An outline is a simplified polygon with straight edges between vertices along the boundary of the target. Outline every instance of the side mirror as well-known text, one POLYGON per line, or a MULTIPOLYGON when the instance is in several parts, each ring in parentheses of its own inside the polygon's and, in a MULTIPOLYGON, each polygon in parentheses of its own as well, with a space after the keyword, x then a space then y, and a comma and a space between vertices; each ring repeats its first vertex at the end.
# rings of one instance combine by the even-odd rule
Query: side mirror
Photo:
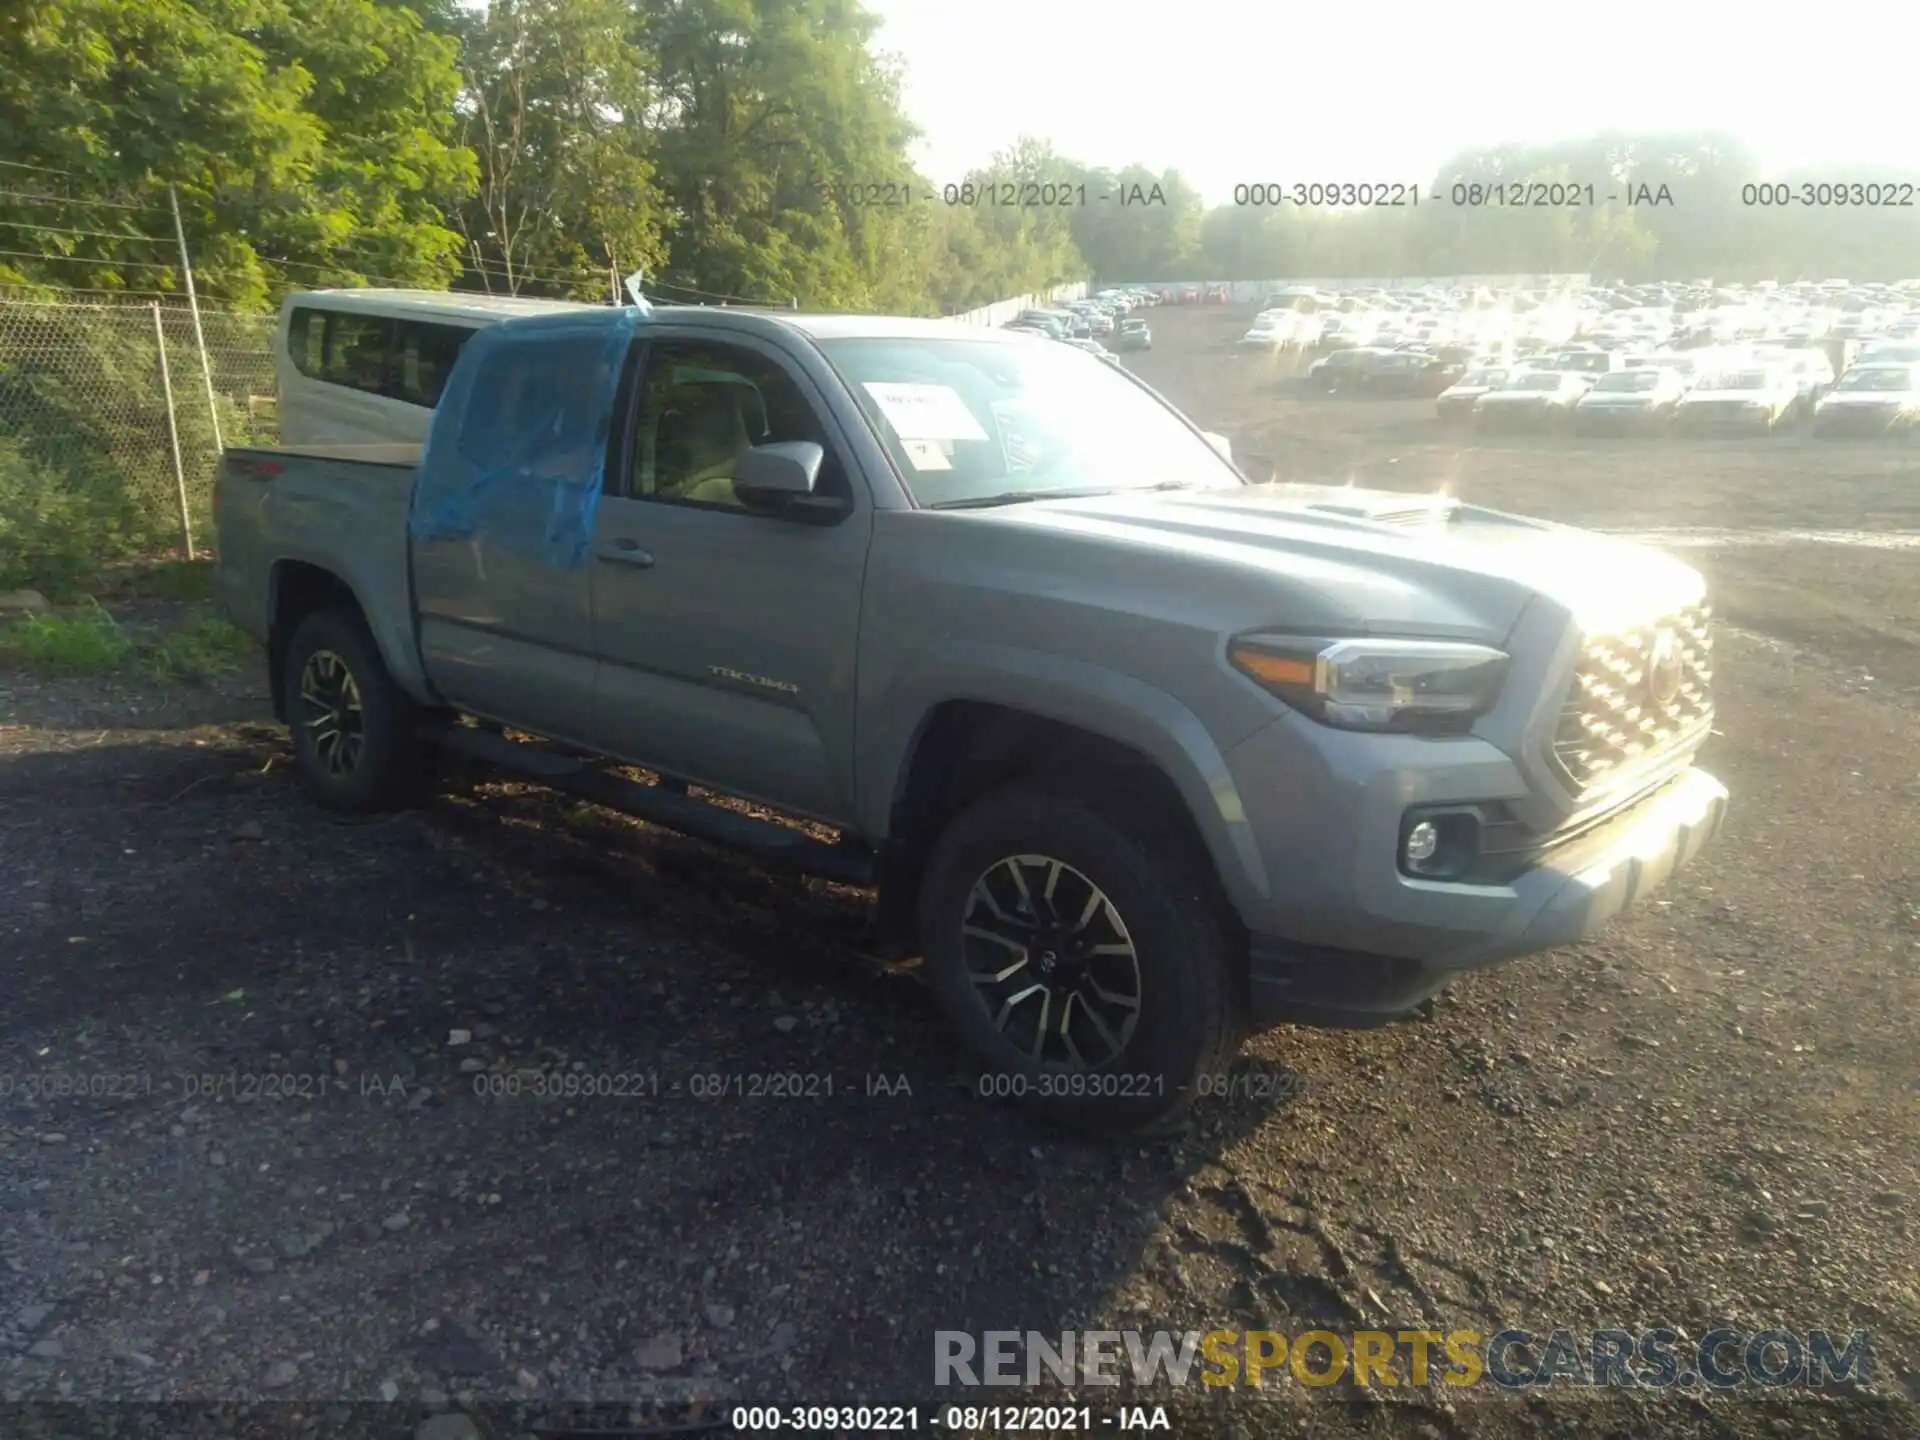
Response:
POLYGON ((750 511, 794 522, 825 526, 834 525, 853 512, 850 498, 814 493, 825 457, 823 448, 815 442, 778 442, 749 448, 736 462, 733 484, 738 499, 750 511))
POLYGON ((1231 443, 1227 437, 1215 432, 1202 432, 1205 440, 1224 459, 1231 463, 1233 462, 1231 443))
POLYGON ((825 457, 822 446, 812 441, 774 443, 752 447, 736 461, 733 478, 736 489, 768 498, 812 495, 825 457))

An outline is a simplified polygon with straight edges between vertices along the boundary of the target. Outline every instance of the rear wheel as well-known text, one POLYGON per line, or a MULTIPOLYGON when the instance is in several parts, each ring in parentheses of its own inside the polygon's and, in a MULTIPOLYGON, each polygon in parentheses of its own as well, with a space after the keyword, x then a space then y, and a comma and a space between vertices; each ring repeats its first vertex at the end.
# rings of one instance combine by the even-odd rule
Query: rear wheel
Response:
POLYGON ((1052 1120, 1095 1132, 1146 1134, 1174 1129, 1192 1104, 1202 1076, 1225 1067, 1244 1034, 1227 917, 1195 858, 1165 839, 1167 826, 1065 792, 1017 783, 985 796, 952 822, 935 847, 921 892, 921 929, 934 990, 980 1068, 976 1094, 1017 1100, 1052 1120))
POLYGON ((310 794, 324 807, 342 813, 374 813, 418 801, 429 785, 429 758, 416 736, 420 710, 393 680, 360 613, 341 607, 315 611, 300 623, 284 651, 284 679, 288 718, 297 769, 310 794))

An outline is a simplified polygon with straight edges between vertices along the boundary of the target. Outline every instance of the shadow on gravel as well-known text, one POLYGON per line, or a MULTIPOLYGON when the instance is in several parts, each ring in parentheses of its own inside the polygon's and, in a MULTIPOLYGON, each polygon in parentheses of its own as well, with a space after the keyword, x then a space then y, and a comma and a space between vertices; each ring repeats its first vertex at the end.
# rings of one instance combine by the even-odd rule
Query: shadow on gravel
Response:
POLYGON ((952 1399, 931 1389, 935 1330, 1071 1329, 1111 1310, 1124 1286, 1150 1328, 1154 1296, 1178 1293, 1175 1252, 1146 1253, 1190 1179, 1284 1106, 1284 1099, 1208 1101, 1183 1139, 1110 1146, 1060 1134, 979 1098, 912 968, 881 965, 860 953, 867 900, 857 892, 772 876, 722 853, 538 791, 468 779, 427 810, 354 825, 329 821, 286 776, 281 737, 265 729, 215 745, 122 745, 16 757, 0 767, 0 833, 17 862, 0 877, 0 903, 20 920, 0 962, 0 1069, 16 1078, 0 1105, 12 1182, 0 1196, 0 1247, 31 1302, 52 1304, 65 1355, 18 1377, 33 1392, 65 1377, 81 1394, 250 1394, 275 1362, 298 1356, 292 1394, 367 1396, 385 1379, 493 1394, 651 1394, 680 1383, 763 1400, 952 1399), (153 1280, 130 1289, 96 1277, 107 1254, 153 1280), (128 1377, 127 1347, 173 1357, 162 1371, 128 1377), (298 1293, 299 1323, 276 1296, 298 1293))

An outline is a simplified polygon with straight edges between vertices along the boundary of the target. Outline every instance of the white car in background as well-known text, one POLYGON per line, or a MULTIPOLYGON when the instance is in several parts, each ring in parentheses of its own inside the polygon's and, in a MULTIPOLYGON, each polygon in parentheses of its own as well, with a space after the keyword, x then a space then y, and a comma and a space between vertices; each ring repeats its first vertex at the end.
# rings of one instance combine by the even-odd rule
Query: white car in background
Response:
POLYGON ((1814 408, 1813 433, 1822 439, 1852 435, 1882 435, 1899 431, 1911 438, 1920 426, 1920 364, 1870 364, 1851 367, 1814 408))
POLYGON ((1484 393, 1473 405, 1474 424, 1488 429, 1506 426, 1557 426, 1567 423, 1580 399, 1590 390, 1594 377, 1576 372, 1539 369, 1523 369, 1508 375, 1503 387, 1484 393))
POLYGON ((1676 406, 1676 425, 1683 430, 1701 432, 1772 433, 1790 420, 1801 404, 1801 389, 1794 376, 1783 369, 1749 365, 1702 376, 1676 406))

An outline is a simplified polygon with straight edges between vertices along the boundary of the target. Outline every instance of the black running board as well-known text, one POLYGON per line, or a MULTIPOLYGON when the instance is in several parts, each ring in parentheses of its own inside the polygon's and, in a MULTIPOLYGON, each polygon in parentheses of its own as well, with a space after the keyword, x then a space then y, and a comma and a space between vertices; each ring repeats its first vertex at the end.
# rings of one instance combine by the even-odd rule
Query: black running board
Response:
POLYGON ((423 728, 423 737, 431 743, 587 801, 695 838, 749 854, 762 862, 852 886, 870 887, 878 884, 878 867, 873 853, 857 845, 828 844, 794 828, 727 809, 690 796, 678 784, 645 785, 581 759, 475 727, 438 723, 423 728))

